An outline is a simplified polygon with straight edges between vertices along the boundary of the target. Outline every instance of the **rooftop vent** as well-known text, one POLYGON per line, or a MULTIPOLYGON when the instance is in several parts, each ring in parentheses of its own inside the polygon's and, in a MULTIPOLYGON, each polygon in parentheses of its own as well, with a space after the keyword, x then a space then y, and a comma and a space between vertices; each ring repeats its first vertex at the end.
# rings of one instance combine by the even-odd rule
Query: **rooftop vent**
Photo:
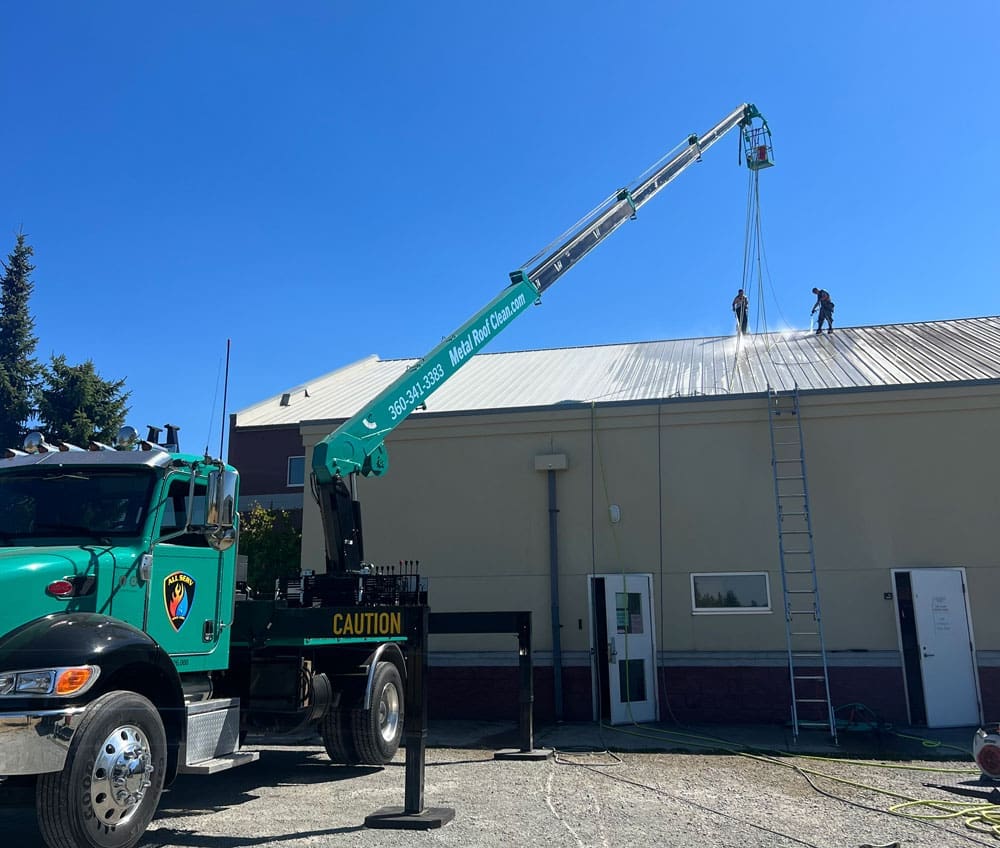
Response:
POLYGON ((291 394, 286 392, 282 394, 280 402, 280 406, 285 407, 290 406, 290 400, 291 394))

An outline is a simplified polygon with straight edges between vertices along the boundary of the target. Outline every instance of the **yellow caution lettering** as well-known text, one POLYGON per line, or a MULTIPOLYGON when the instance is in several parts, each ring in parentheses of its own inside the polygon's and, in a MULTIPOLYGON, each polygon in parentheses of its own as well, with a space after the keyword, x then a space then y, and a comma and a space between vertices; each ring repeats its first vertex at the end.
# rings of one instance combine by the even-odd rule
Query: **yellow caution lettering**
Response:
POLYGON ((382 612, 369 611, 352 613, 334 613, 332 620, 332 627, 333 635, 337 637, 350 636, 397 636, 402 634, 402 617, 401 612, 382 612))

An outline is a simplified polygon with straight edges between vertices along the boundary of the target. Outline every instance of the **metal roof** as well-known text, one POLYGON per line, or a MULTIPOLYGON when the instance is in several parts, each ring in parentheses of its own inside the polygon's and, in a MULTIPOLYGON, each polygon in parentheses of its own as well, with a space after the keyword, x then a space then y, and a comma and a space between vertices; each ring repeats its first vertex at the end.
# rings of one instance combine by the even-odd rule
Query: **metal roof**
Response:
MULTIPOLYGON (((836 329, 831 335, 803 331, 614 344, 595 346, 477 354, 427 401, 428 412, 502 410, 573 403, 640 401, 682 397, 764 393, 767 389, 834 390, 1000 380, 1000 315, 978 318, 836 329)), ((348 418, 419 359, 383 360, 373 355, 236 412, 237 427, 271 426, 348 418)))

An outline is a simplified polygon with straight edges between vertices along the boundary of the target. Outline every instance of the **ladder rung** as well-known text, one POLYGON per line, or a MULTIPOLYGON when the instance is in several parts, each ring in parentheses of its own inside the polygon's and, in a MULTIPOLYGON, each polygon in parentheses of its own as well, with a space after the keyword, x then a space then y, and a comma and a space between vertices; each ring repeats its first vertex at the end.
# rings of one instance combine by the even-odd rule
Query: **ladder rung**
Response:
POLYGON ((796 703, 821 703, 825 704, 828 703, 827 699, 817 698, 796 698, 796 703))
POLYGON ((781 535, 799 535, 804 534, 811 535, 811 530, 781 530, 781 535))
POLYGON ((814 572, 810 569, 804 569, 790 570, 786 569, 785 572, 787 574, 811 574, 814 572))
POLYGON ((811 680, 809 681, 823 680, 825 679, 823 675, 794 675, 794 680, 811 680))
POLYGON ((820 635, 818 631, 794 631, 789 634, 792 636, 798 636, 819 637, 820 635))
POLYGON ((808 550, 785 550, 784 553, 786 555, 806 555, 812 553, 812 551, 807 549, 808 550))
POLYGON ((785 593, 788 594, 816 594, 815 589, 787 589, 785 593))
POLYGON ((788 610, 788 615, 815 615, 817 611, 813 610, 788 610))
POLYGON ((804 480, 804 477, 800 475, 799 476, 793 475, 779 475, 775 478, 780 481, 783 480, 804 480))
POLYGON ((787 517, 803 517, 808 515, 808 511, 800 511, 788 512, 782 511, 781 516, 782 518, 787 517))

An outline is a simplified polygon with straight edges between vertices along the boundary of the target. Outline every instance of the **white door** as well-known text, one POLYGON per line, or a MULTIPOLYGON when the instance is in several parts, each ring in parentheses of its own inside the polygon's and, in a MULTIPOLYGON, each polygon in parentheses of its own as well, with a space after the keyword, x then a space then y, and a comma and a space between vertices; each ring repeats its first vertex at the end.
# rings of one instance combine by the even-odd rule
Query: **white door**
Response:
POLYGON ((655 721, 657 717, 657 698, 654 653, 654 640, 650 602, 651 594, 651 576, 646 574, 605 575, 605 606, 607 614, 608 654, 608 677, 610 689, 611 724, 655 721))
POLYGON ((928 727, 951 727, 975 725, 981 723, 976 681, 976 673, 962 572, 958 569, 929 568, 910 570, 910 576, 927 722, 928 727))

